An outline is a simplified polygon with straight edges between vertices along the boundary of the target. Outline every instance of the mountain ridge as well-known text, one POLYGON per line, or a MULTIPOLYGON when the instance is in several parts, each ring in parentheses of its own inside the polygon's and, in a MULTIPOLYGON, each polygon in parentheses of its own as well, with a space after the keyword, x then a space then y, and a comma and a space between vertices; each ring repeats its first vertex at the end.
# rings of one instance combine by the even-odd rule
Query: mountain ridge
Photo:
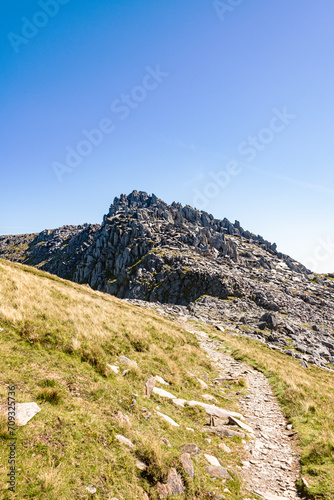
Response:
POLYGON ((182 308, 183 314, 191 314, 217 326, 237 325, 240 333, 261 341, 306 363, 310 362, 326 368, 334 365, 334 306, 333 295, 334 283, 331 275, 319 277, 290 257, 277 251, 277 247, 260 236, 244 230, 238 221, 233 224, 228 219, 218 220, 208 213, 173 202, 171 206, 154 196, 139 190, 115 198, 101 224, 86 224, 79 226, 66 226, 53 230, 46 230, 38 234, 0 237, 0 257, 22 263, 32 265, 58 276, 131 301, 144 301, 182 308))

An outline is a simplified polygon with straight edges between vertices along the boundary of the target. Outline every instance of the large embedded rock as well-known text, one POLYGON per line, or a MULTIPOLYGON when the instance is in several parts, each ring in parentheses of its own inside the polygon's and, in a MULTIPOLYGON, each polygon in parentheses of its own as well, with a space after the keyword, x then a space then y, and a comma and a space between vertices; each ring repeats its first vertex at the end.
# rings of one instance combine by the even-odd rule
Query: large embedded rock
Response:
POLYGON ((175 468, 171 468, 168 477, 166 484, 158 483, 156 487, 158 491, 159 497, 161 499, 166 498, 171 495, 176 495, 185 493, 185 487, 183 483, 182 478, 175 468))

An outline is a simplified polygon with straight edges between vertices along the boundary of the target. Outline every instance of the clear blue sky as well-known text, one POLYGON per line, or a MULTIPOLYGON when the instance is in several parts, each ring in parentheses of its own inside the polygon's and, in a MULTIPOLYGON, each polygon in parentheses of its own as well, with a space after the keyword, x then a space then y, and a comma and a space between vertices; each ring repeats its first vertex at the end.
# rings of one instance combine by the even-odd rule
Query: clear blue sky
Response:
POLYGON ((166 2, 130 0, 64 0, 45 2, 16 0, 2 5, 0 20, 1 93, 1 169, 0 234, 35 232, 64 225, 100 221, 115 196, 136 189, 153 193, 168 202, 178 201, 202 208, 220 218, 238 219, 244 227, 278 244, 279 249, 299 260, 311 259, 314 270, 334 272, 334 230, 333 226, 334 154, 333 126, 334 122, 334 32, 333 28, 334 6, 332 0, 284 0, 240 1, 238 6, 217 11, 212 0, 170 0, 166 2), (85 155, 74 170, 66 161, 67 147, 80 150, 85 155), (89 138, 98 145, 89 144, 83 132, 99 127, 108 130, 89 138), (211 177, 216 175, 227 182, 218 184, 211 177), (59 163, 68 169, 60 174, 59 163), (53 168, 58 161, 58 178, 53 168), (239 164, 231 170, 231 160, 239 164))

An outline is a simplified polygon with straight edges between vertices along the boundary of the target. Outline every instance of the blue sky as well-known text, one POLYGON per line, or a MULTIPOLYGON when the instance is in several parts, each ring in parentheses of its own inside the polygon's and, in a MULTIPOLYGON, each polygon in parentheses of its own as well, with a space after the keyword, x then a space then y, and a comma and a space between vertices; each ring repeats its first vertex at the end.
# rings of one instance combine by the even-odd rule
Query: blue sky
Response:
POLYGON ((153 193, 168 202, 178 201, 202 208, 220 218, 238 219, 244 227, 277 243, 280 250, 305 263, 316 271, 334 272, 333 196, 334 192, 334 144, 333 137, 334 105, 333 28, 334 4, 329 0, 261 1, 223 0, 216 5, 210 0, 170 0, 166 2, 130 0, 25 0, 18 0, 1 6, 0 31, 1 82, 0 87, 1 121, 1 164, 0 234, 35 232, 68 224, 101 222, 114 196, 137 189, 153 193), (67 159, 68 151, 76 152, 76 166, 67 159))

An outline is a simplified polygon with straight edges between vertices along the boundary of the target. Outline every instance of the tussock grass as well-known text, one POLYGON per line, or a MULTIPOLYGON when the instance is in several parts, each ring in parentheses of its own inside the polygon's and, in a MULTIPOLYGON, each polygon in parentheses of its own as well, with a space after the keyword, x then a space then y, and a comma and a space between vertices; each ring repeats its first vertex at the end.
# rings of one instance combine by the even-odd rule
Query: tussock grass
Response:
MULTIPOLYGON (((156 498, 155 481, 165 479, 170 467, 175 466, 183 475, 187 488, 185 499, 210 499, 209 492, 221 493, 221 484, 204 474, 202 459, 194 460, 195 479, 192 484, 183 473, 179 458, 183 444, 194 442, 205 452, 216 456, 233 473, 236 465, 240 464, 241 448, 236 438, 228 441, 234 453, 226 454, 217 447, 221 440, 215 436, 210 443, 206 441, 207 433, 201 431, 206 418, 199 409, 188 411, 178 407, 169 400, 153 395, 148 400, 144 394, 144 385, 148 377, 159 374, 170 384, 167 389, 178 397, 201 400, 203 392, 195 377, 213 379, 217 375, 200 349, 195 338, 177 325, 152 312, 143 310, 112 297, 66 281, 33 268, 0 260, 0 361, 0 403, 6 401, 8 385, 16 384, 16 402, 37 402, 42 410, 25 426, 17 429, 17 487, 15 495, 7 490, 7 451, 6 420, 0 417, 0 490, 4 499, 22 498, 26 499, 71 500, 91 497, 85 486, 97 487, 95 499, 141 500, 146 490, 152 500, 156 498), (117 442, 116 434, 121 434, 132 441, 136 448, 131 449, 117 442), (172 427, 157 414, 157 408, 180 424, 178 428, 172 427), (130 418, 130 425, 122 423, 117 417, 119 410, 130 418), (138 364, 123 365, 118 358, 123 354, 138 364), (135 466, 139 458, 147 464, 147 471, 141 471, 135 466), (107 364, 120 366, 118 375, 109 368, 107 364), (172 445, 171 449, 162 443, 161 437, 167 438, 172 445), (147 413, 152 413, 147 421, 143 416, 147 413), (129 370, 123 377, 123 370, 129 370)), ((248 497, 239 480, 234 479, 229 487, 235 499, 248 497)), ((235 411, 238 407, 232 402, 229 407, 235 411)))
POLYGON ((61 397, 59 391, 56 389, 46 387, 42 389, 42 390, 38 392, 37 397, 38 400, 46 402, 46 401, 52 404, 58 404, 60 401, 61 397))
POLYGON ((263 372, 268 378, 286 416, 297 432, 297 445, 301 455, 302 474, 311 488, 303 488, 304 492, 317 499, 334 499, 334 373, 324 370, 312 365, 307 369, 303 368, 297 360, 273 350, 259 342, 243 337, 236 337, 216 331, 210 330, 212 335, 224 341, 226 347, 231 349, 231 353, 236 359, 243 360, 263 372))

